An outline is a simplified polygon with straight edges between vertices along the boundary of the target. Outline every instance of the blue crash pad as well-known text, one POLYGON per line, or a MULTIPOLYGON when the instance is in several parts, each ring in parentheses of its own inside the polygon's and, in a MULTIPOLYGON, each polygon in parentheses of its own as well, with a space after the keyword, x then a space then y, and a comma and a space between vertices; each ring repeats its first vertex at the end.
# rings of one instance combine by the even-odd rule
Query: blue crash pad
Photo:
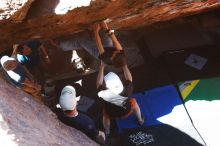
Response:
MULTIPOLYGON (((145 121, 144 126, 148 126, 152 125, 163 124, 156 119, 160 117, 169 114, 176 105, 178 105, 182 104, 182 102, 175 87, 172 85, 166 85, 168 86, 164 86, 157 88, 155 88, 151 90, 145 91, 143 93, 139 93, 133 94, 133 96, 137 101, 140 107, 143 117, 144 115, 145 121)), ((129 118, 123 119, 117 119, 116 121, 119 131, 122 131, 123 129, 134 128, 140 127, 134 114, 133 114, 128 117, 129 118)))

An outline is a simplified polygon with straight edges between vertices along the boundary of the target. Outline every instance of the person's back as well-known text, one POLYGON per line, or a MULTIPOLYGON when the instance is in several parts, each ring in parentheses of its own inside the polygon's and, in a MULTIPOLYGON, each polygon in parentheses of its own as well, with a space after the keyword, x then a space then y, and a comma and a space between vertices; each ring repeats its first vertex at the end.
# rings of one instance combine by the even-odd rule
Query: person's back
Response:
POLYGON ((99 132, 91 118, 86 115, 82 113, 78 112, 78 115, 76 116, 72 116, 67 114, 69 113, 61 112, 63 113, 58 116, 58 117, 63 123, 67 125, 75 128, 81 131, 93 139, 95 139, 99 132))

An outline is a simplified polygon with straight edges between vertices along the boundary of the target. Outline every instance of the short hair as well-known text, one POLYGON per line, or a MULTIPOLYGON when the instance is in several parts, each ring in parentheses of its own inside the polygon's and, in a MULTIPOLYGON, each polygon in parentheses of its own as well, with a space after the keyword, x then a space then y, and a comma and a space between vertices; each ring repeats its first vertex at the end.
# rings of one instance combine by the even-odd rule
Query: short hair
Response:
POLYGON ((22 54, 23 53, 24 45, 20 45, 22 44, 18 45, 17 52, 17 53, 22 54))
POLYGON ((64 113, 68 114, 72 112, 74 110, 64 110, 64 113))

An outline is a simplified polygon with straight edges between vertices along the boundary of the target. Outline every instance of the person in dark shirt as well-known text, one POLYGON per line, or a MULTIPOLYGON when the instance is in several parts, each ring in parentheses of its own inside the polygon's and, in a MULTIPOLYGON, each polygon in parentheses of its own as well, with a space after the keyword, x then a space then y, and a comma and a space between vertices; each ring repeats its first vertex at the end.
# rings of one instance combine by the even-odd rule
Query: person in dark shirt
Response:
POLYGON ((93 29, 97 46, 99 53, 99 59, 103 61, 104 63, 108 65, 112 65, 116 67, 121 67, 125 65, 127 61, 126 60, 126 59, 123 47, 121 45, 116 37, 114 33, 114 30, 109 29, 108 25, 104 22, 106 21, 102 21, 101 23, 95 23, 93 27, 93 29), (107 47, 103 46, 102 40, 100 35, 100 31, 101 29, 104 30, 112 42, 113 45, 109 47, 107 47))
POLYGON ((31 69, 38 65, 40 62, 40 54, 43 54, 43 58, 44 57, 46 62, 50 62, 49 56, 48 55, 46 49, 42 43, 38 41, 30 41, 23 45, 19 45, 16 49, 18 49, 15 51, 17 56, 16 55, 18 62, 19 62, 23 65, 24 65, 29 69, 31 69))
POLYGON ((41 58, 41 57, 45 58, 46 63, 50 63, 50 60, 48 55, 46 49, 42 43, 38 41, 30 41, 22 45, 19 45, 17 44, 13 46, 13 52, 15 56, 19 63, 23 65, 27 73, 28 71, 29 76, 31 76, 33 80, 34 79, 36 78, 41 84, 42 86, 44 82, 44 79, 41 66, 40 64, 41 58))
POLYGON ((59 103, 63 111, 61 114, 58 114, 58 118, 64 123, 81 131, 91 138, 95 140, 100 143, 104 143, 105 139, 105 135, 104 132, 101 131, 96 128, 95 124, 91 118, 84 114, 79 112, 78 111, 76 106, 79 99, 79 97, 76 97, 76 92, 74 87, 67 85, 69 86, 66 86, 62 89, 59 101, 59 103))
POLYGON ((141 116, 141 112, 139 106, 134 98, 131 98, 131 97, 133 90, 132 77, 130 71, 127 66, 126 64, 122 67, 125 79, 124 86, 120 79, 115 73, 111 72, 104 76, 104 71, 105 65, 101 60, 101 64, 96 83, 98 91, 98 96, 101 97, 102 101, 104 105, 103 112, 103 125, 105 130, 105 134, 108 135, 110 134, 110 119, 121 118, 125 118, 129 116, 133 111, 137 118, 140 125, 144 124, 144 120, 141 116))

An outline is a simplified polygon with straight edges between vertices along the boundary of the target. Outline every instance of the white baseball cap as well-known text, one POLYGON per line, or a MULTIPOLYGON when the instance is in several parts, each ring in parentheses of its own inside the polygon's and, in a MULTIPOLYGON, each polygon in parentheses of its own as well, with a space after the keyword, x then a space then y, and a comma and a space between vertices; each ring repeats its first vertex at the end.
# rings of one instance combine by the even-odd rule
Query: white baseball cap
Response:
POLYGON ((60 105, 63 110, 72 110, 76 108, 77 102, 78 100, 79 102, 79 97, 76 97, 76 93, 75 88, 69 85, 66 86, 62 89, 60 97, 59 102, 60 105))
POLYGON ((104 80, 106 85, 106 89, 107 87, 112 92, 116 94, 120 94, 123 90, 123 88, 124 90, 123 85, 120 79, 117 74, 113 73, 114 72, 109 72, 106 76, 105 74, 104 80))

